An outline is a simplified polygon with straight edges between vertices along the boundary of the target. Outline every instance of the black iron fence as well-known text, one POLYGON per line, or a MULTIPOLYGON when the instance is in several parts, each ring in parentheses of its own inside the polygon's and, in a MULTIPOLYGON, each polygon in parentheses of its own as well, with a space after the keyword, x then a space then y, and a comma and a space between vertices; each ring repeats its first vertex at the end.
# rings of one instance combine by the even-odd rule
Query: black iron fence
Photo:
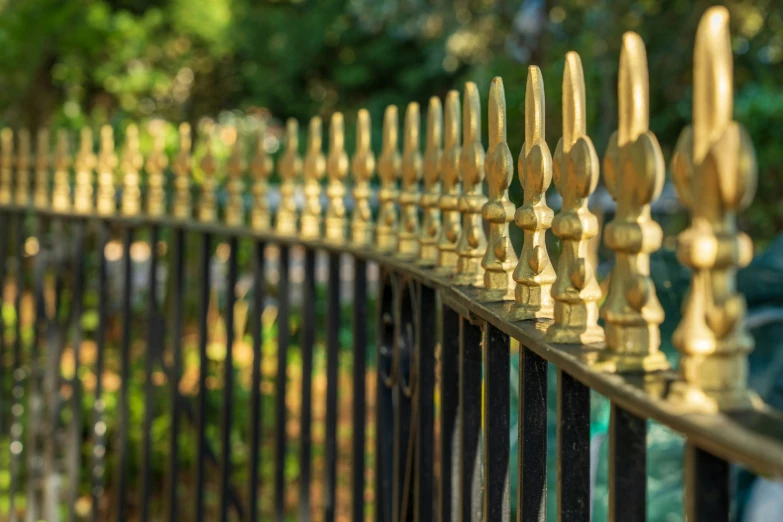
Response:
POLYGON ((604 180, 618 207, 602 236, 616 258, 605 300, 592 267, 593 239, 600 231, 586 203, 598 180, 599 161, 585 130, 585 94, 578 54, 569 53, 564 74, 564 135, 553 156, 543 139, 543 84, 537 67, 530 67, 526 101, 526 139, 518 165, 525 200, 517 210, 506 197, 514 168, 505 135, 506 119, 502 80, 493 80, 489 101, 489 148, 482 145, 478 90, 468 83, 461 108, 457 91, 429 102, 425 154, 419 153, 419 105, 408 106, 400 156, 396 107, 385 114, 376 220, 369 203, 376 164, 369 137, 369 112, 358 113, 356 150, 351 163, 344 149, 342 115, 332 114, 328 157, 322 153, 321 119, 310 122, 306 158, 299 158, 297 124, 289 121, 285 151, 278 164, 281 199, 274 213, 266 198, 273 165, 262 139, 247 170, 240 136, 230 129, 203 128, 201 162, 192 165, 190 128, 182 125, 170 170, 163 124, 154 122, 145 163, 136 127, 126 130, 122 158, 115 155, 111 128, 103 128, 97 158, 90 131, 82 132, 80 152, 71 166, 67 133, 60 132, 51 164, 43 131, 32 164, 29 133, 4 131, 0 179, 0 278, 4 284, 2 355, 1 420, 10 445, 7 520, 335 520, 340 492, 346 490, 352 520, 509 520, 511 509, 510 469, 518 468, 517 519, 546 521, 547 452, 557 452, 557 520, 574 521, 591 518, 590 391, 609 399, 609 518, 618 521, 647 520, 647 421, 654 420, 685 436, 685 510, 688 521, 727 521, 732 515, 730 462, 774 478, 783 474, 783 415, 767 407, 746 387, 747 355, 753 346, 744 327, 744 304, 733 287, 735 268, 749 260, 749 240, 735 230, 735 213, 750 200, 754 177, 751 145, 731 115, 731 67, 725 10, 708 11, 697 34, 694 127, 684 132, 673 163, 674 182, 693 222, 679 238, 678 258, 692 269, 692 285, 674 341, 682 357, 675 371, 659 349, 662 315, 649 274, 649 254, 660 246, 662 233, 649 214, 665 177, 661 149, 647 127, 647 70, 642 41, 626 34, 620 68, 620 124, 604 159, 604 180), (519 461, 511 463, 510 346, 519 350, 519 461), (547 446, 548 367, 556 367, 557 439, 554 449, 547 446), (551 179, 564 202, 556 217, 545 203, 551 179), (556 269, 547 252, 549 226, 560 241, 556 269), (511 220, 525 233, 521 250, 508 238, 511 220), (195 217, 191 205, 191 175, 201 180, 195 217), (326 259, 325 296, 317 279, 319 254, 326 259), (212 151, 221 139, 231 148, 223 164, 212 151), (345 206, 348 170, 353 177, 350 221, 345 206), (291 390, 293 356, 302 372, 291 390), (320 181, 328 173, 325 210, 320 181), (247 319, 248 352, 240 351, 247 319), (225 172, 225 193, 214 181, 225 172), (271 373, 264 365, 272 343, 271 373), (244 190, 250 172, 252 199, 244 190), (141 386, 140 405, 131 392, 141 386), (286 468, 293 457, 296 477, 286 468), (265 387, 264 371, 275 376, 265 387))

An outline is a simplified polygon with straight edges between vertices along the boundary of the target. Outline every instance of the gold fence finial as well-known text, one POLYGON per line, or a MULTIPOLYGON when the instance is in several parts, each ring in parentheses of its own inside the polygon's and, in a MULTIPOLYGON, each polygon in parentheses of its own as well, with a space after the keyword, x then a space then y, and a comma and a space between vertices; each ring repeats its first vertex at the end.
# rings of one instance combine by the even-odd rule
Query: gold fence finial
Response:
POLYGON ((421 204, 423 211, 423 216, 419 239, 420 247, 419 259, 418 263, 423 266, 433 266, 437 264, 438 252, 437 245, 440 233, 441 223, 441 214, 439 205, 441 190, 442 142, 443 111, 441 102, 438 97, 434 96, 430 98, 427 115, 427 131, 425 151, 422 163, 422 174, 424 182, 424 191, 421 196, 421 204))
POLYGON ((266 128, 263 124, 258 133, 258 138, 254 157, 251 163, 250 168, 253 179, 252 188, 254 203, 251 212, 251 225, 254 230, 263 231, 268 230, 271 225, 271 216, 268 199, 268 179, 272 175, 274 167, 273 161, 266 151, 264 144, 266 136, 266 128))
POLYGON ((325 235, 327 240, 340 243, 346 239, 346 211, 344 203, 344 198, 346 193, 345 182, 349 166, 349 160, 344 147, 344 122, 342 113, 337 112, 332 115, 330 123, 329 152, 327 159, 327 172, 329 180, 327 191, 329 202, 326 213, 325 226, 325 235))
POLYGON ((121 161, 123 177, 122 206, 122 214, 128 216, 135 216, 141 211, 140 170, 143 165, 143 157, 140 151, 138 129, 135 124, 129 124, 126 130, 126 140, 125 147, 121 161))
POLYGON ((465 88, 463 111, 463 146, 461 151, 460 166, 463 176, 463 189, 459 204, 459 209, 462 215, 462 229, 457 247, 458 259, 455 283, 465 285, 484 286, 484 269, 481 264, 487 245, 487 240, 484 232, 481 211, 487 199, 483 192, 484 168, 485 153, 481 140, 481 110, 478 89, 475 83, 467 82, 465 88))
POLYGON ((280 203, 277 211, 275 224, 277 233, 285 235, 295 235, 297 230, 297 208, 295 197, 297 182, 302 170, 302 161, 299 154, 299 132, 298 121, 293 118, 289 118, 286 123, 286 148, 279 165, 279 170, 281 179, 280 192, 280 203))
POLYGON ((452 90, 447 93, 445 105, 444 134, 444 150, 441 160, 441 170, 442 190, 438 205, 442 213, 441 230, 437 245, 438 251, 437 270, 445 275, 453 274, 456 269, 458 256, 456 250, 461 231, 461 215, 459 211, 459 203, 461 191, 461 182, 460 159, 461 154, 460 137, 460 104, 458 91, 452 90))
POLYGON ((152 138, 152 149, 147 158, 145 167, 147 172, 147 213, 151 216, 159 217, 165 215, 165 187, 164 170, 168 164, 168 158, 165 152, 165 123, 161 120, 155 120, 150 123, 148 127, 152 138))
POLYGON ((552 293, 554 300, 554 323, 548 328, 546 337, 549 342, 568 344, 585 344, 599 342, 604 339, 604 331, 598 324, 598 302, 603 296, 595 275, 595 270, 588 258, 588 240, 598 233, 598 220, 587 208, 587 198, 595 190, 599 175, 599 162, 593 143, 586 133, 586 102, 583 70, 580 57, 575 51, 567 52, 563 81, 562 105, 563 109, 563 135, 556 148, 553 164, 555 186, 562 198, 561 210, 553 221, 553 232, 562 242, 562 250, 558 263, 557 276, 552 293))
POLYGON ((755 396, 747 387, 748 364, 747 355, 753 350, 753 340, 745 326, 746 303, 736 289, 735 279, 737 267, 747 265, 752 258, 752 240, 736 228, 736 213, 748 206, 755 192, 757 175, 754 149, 745 129, 733 120, 733 70, 728 11, 723 7, 712 7, 703 15, 697 30, 694 57, 694 86, 693 125, 684 130, 678 142, 672 164, 673 177, 679 196, 691 214, 691 226, 678 237, 677 253, 679 261, 692 269, 691 287, 686 297, 682 318, 673 335, 673 344, 681 352, 680 371, 682 381, 673 383, 671 390, 672 398, 690 408, 705 411, 743 409, 751 406, 755 396))
POLYGON ((0 204, 5 205, 11 204, 13 200, 12 186, 13 180, 13 173, 12 173, 14 157, 13 150, 13 132, 10 128, 6 127, 0 131, 0 140, 2 147, 0 153, 0 204))
POLYGON ((81 129, 79 151, 76 157, 74 166, 76 175, 74 187, 74 209, 77 213, 84 214, 90 214, 93 210, 93 171, 95 168, 97 160, 93 150, 93 140, 91 128, 85 126, 81 129))
POLYGON ((192 214, 191 203, 191 188, 192 146, 191 128, 189 123, 181 123, 179 127, 179 150, 173 162, 172 169, 175 175, 173 183, 174 184, 173 205, 173 216, 178 219, 190 219, 192 214))
POLYGON ((31 144, 30 133, 28 129, 24 128, 19 131, 18 136, 19 140, 16 161, 16 181, 15 204, 23 207, 28 205, 30 201, 30 166, 31 144))
POLYGON ((489 189, 488 201, 482 208, 482 216, 489 224, 488 245, 482 259, 482 266, 484 270, 484 285, 487 290, 503 299, 512 297, 514 286, 510 276, 519 261, 509 238, 509 223, 514 220, 515 207, 508 198, 508 190, 513 174, 513 159, 507 141, 506 101, 502 79, 496 76, 492 81, 489 96, 488 118, 489 146, 485 159, 485 168, 489 189))
POLYGON ((229 138, 227 141, 231 148, 231 152, 226 164, 228 201, 225 212, 225 221, 228 226, 241 226, 245 223, 244 204, 243 200, 244 190, 244 183, 242 176, 245 169, 245 164, 242 154, 242 144, 238 129, 234 127, 227 129, 229 138))
POLYGON ((65 129, 60 129, 57 134, 57 141, 54 162, 54 173, 52 199, 52 209, 58 212, 67 212, 71 209, 69 171, 71 163, 68 134, 65 129))
POLYGON ((352 172, 354 180, 353 194, 355 205, 351 220, 351 230, 352 242, 358 245, 368 246, 372 244, 372 214, 369 202, 371 193, 370 184, 375 168, 375 157, 371 147, 371 119, 369 111, 365 109, 360 109, 357 116, 356 149, 352 162, 352 172))
POLYGON ((419 253, 419 222, 418 218, 419 186, 421 178, 422 159, 420 149, 420 113, 418 103, 412 102, 407 105, 404 123, 403 148, 401 165, 402 175, 402 181, 398 201, 400 208, 400 223, 397 236, 397 255, 404 258, 416 258, 419 253))
POLYGON ((314 117, 309 121, 307 150, 304 162, 304 183, 305 205, 302 213, 300 225, 300 233, 303 238, 313 239, 321 237, 322 208, 320 203, 321 191, 321 180, 326 170, 326 159, 322 150, 322 121, 320 117, 314 117))
POLYGON ((212 128, 206 128, 204 134, 204 140, 205 154, 201 159, 199 165, 204 175, 201 187, 201 191, 199 205, 199 220, 203 222, 210 222, 216 220, 217 216, 216 189, 216 182, 214 178, 218 165, 213 153, 213 149, 211 132, 212 128))
POLYGON ((117 169, 118 160, 114 150, 114 143, 112 126, 105 125, 101 128, 100 139, 100 149, 98 159, 98 178, 97 201, 97 212, 101 215, 111 215, 115 213, 116 209, 114 179, 116 167, 117 169))
POLYGON ((378 168, 381 185, 379 193, 379 213, 376 226, 376 246, 381 253, 392 253, 396 248, 398 221, 397 201, 399 194, 397 186, 401 167, 401 160, 398 148, 398 110, 396 106, 390 104, 385 110, 383 125, 382 149, 378 164, 378 168))
POLYGON ((553 159, 545 138, 545 94, 542 74, 538 66, 529 66, 528 71, 525 100, 525 140, 518 161, 518 176, 523 189, 523 204, 515 211, 515 224, 523 230, 524 237, 519 261, 513 275, 516 285, 515 294, 514 319, 522 320, 553 318, 554 304, 551 291, 557 276, 548 254, 546 243, 546 230, 551 227, 554 213, 546 201, 546 192, 552 181, 553 159))
POLYGON ((618 90, 619 106, 618 130, 610 138, 604 161, 604 183, 617 204, 615 217, 604 229, 604 243, 616 253, 616 263, 611 273, 608 294, 600 310, 605 326, 607 352, 604 358, 618 371, 650 371, 666 369, 668 365, 665 355, 659 350, 660 342, 659 325, 663 322, 664 312, 657 298, 650 274, 650 253, 660 248, 662 241, 662 229, 651 217, 650 203, 658 197, 662 189, 665 176, 663 156, 655 135, 649 131, 649 85, 646 52, 642 38, 637 33, 629 32, 624 35, 620 58, 618 90))
POLYGON ((39 209, 45 209, 49 207, 49 170, 50 166, 49 147, 49 132, 47 128, 43 127, 38 130, 36 151, 35 166, 36 171, 35 176, 34 197, 33 195, 34 205, 39 209))

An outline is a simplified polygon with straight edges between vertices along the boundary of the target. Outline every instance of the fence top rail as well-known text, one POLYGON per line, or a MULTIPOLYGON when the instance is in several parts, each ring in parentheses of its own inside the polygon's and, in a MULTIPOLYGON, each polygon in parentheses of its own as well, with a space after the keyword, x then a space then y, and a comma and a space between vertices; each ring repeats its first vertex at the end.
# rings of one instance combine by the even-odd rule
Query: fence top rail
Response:
POLYGON ((20 130, 15 150, 13 131, 4 128, 0 136, 0 210, 30 209, 53 218, 102 218, 118 224, 172 226, 352 254, 376 262, 397 273, 437 288, 443 300, 464 316, 491 323, 602 394, 636 414, 662 422, 712 452, 774 476, 783 476, 783 414, 766 407, 747 385, 748 357, 754 346, 745 321, 745 303, 734 282, 737 269, 752 259, 752 241, 736 227, 736 214, 748 205, 755 189, 756 169, 752 143, 743 128, 733 120, 732 65, 727 9, 714 6, 703 15, 694 42, 694 124, 683 130, 672 161, 673 181, 692 221, 678 239, 678 260, 693 271, 681 321, 671 340, 681 355, 678 371, 672 370, 660 348, 660 325, 665 317, 650 276, 649 255, 661 247, 663 232, 651 215, 651 205, 662 191, 665 167, 660 145, 649 127, 649 83, 644 43, 636 33, 624 34, 618 79, 619 122, 601 162, 588 133, 585 115, 587 100, 580 55, 568 52, 563 73, 563 134, 553 153, 544 139, 545 112, 542 76, 537 66, 529 67, 525 101, 525 141, 516 166, 524 198, 518 209, 507 196, 515 168, 507 133, 505 87, 500 77, 491 81, 488 107, 488 148, 483 146, 479 87, 468 81, 462 94, 451 90, 443 101, 434 96, 428 104, 423 153, 419 103, 408 104, 400 129, 398 109, 392 105, 384 112, 382 149, 377 159, 370 146, 370 113, 359 111, 356 153, 350 159, 345 149, 344 117, 336 112, 328 123, 328 151, 324 151, 324 124, 318 116, 309 122, 306 155, 300 157, 297 121, 287 121, 285 151, 276 166, 265 148, 265 132, 253 137, 256 144, 252 160, 246 162, 244 140, 235 127, 203 129, 199 161, 194 158, 190 126, 179 125, 179 152, 168 162, 158 120, 150 128, 152 149, 142 152, 138 126, 128 127, 121 154, 116 154, 112 127, 101 128, 97 156, 91 132, 82 132, 78 156, 72 162, 67 132, 39 132, 35 161, 31 161, 30 133, 20 130), (614 219, 602 229, 587 204, 601 176, 617 205, 614 219), (605 298, 598 283, 591 252, 598 233, 616 256, 605 298), (281 200, 274 215, 269 202, 269 178, 278 170, 281 200), (380 182, 378 219, 372 221, 370 180, 377 170, 380 182), (556 266, 547 253, 546 236, 549 228, 562 246, 556 266), (550 184, 563 200, 557 215, 546 203, 550 184), (512 221, 525 237, 518 256, 509 231, 512 221), (200 179, 198 204, 192 204, 191 181, 196 168, 200 179), (173 194, 168 214, 164 194, 170 165, 173 194), (300 178, 305 201, 301 211, 294 200, 300 178), (49 157, 48 135, 58 136, 54 156, 49 157), (350 216, 345 203, 351 187, 354 206, 350 216), (247 210, 244 197, 248 182, 253 202, 247 210), (146 205, 140 187, 146 178, 146 205), (225 202, 217 196, 223 182, 225 202))

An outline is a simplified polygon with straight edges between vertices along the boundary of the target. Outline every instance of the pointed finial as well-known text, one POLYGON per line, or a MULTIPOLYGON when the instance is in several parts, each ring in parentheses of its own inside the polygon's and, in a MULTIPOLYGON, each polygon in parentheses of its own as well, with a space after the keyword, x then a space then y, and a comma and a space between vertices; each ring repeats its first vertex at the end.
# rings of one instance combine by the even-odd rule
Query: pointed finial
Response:
POLYGON ((422 158, 420 150, 420 113, 418 103, 412 102, 407 105, 404 123, 403 147, 401 167, 402 171, 402 182, 398 200, 400 208, 400 225, 397 236, 397 255, 405 259, 418 257, 419 251, 419 223, 418 218, 419 186, 421 178, 422 158))
POLYGON ((101 128, 100 143, 100 149, 98 157, 98 177, 97 200, 97 210, 99 215, 111 215, 115 213, 116 209, 114 179, 115 172, 118 162, 114 149, 113 129, 110 125, 105 125, 101 128))
POLYGON ((192 214, 191 201, 191 183, 190 183, 192 163, 192 145, 191 128, 188 123, 181 123, 179 127, 179 150, 174 160, 172 168, 175 175, 174 180, 173 209, 173 216, 178 219, 190 219, 192 214))
POLYGON ((298 181, 302 168, 302 161, 299 154, 299 132, 298 121, 293 118, 289 118, 286 123, 286 148, 279 165, 279 169, 281 180, 280 190, 281 198, 276 217, 276 230, 278 234, 287 235, 295 235, 297 230, 297 223, 298 219, 296 202, 294 198, 298 181))
POLYGON ((68 135, 66 129, 60 129, 57 134, 57 141, 54 162, 54 173, 52 199, 52 209, 58 212, 67 212, 71 210, 69 171, 71 164, 68 135))
POLYGON ((333 242, 340 243, 346 239, 346 214, 344 199, 346 193, 345 180, 349 166, 349 161, 344 146, 344 126, 343 115, 339 112, 332 115, 330 126, 329 154, 327 160, 327 170, 329 181, 327 188, 327 195, 329 199, 329 204, 326 211, 325 230, 326 239, 333 242))
POLYGON ((519 261, 509 238, 509 224, 514 218, 515 207, 508 198, 508 190, 513 174, 513 159, 507 141, 506 104, 502 79, 496 76, 491 82, 488 113, 489 145, 485 159, 485 168, 489 189, 489 199, 482 209, 482 216, 489 224, 489 233, 488 244, 482 260, 482 266, 485 270, 484 277, 484 285, 487 290, 501 299, 512 299, 514 286, 510 275, 519 261))
POLYGON ((487 200, 483 193, 484 167, 485 152, 481 140, 481 110, 478 89, 475 83, 467 82, 465 87, 463 111, 463 144, 460 160, 460 166, 463 176, 463 190, 459 205, 463 221, 461 234, 457 246, 458 259, 456 276, 454 280, 456 284, 478 286, 484 286, 484 269, 481 262, 487 248, 487 240, 484 232, 481 211, 487 200))
POLYGON ((147 212, 149 216, 160 217, 165 214, 165 187, 164 170, 168 164, 168 158, 165 152, 165 123, 161 120, 153 120, 148 127, 152 140, 152 149, 148 155, 145 167, 147 172, 147 212))
POLYGON ((225 221, 228 226, 243 226, 245 221, 243 196, 244 192, 244 183, 242 177, 245 168, 245 164, 242 155, 241 139, 237 128, 233 127, 226 130, 227 142, 231 149, 230 155, 226 165, 226 170, 228 175, 227 184, 228 200, 225 212, 225 221))
POLYGON ((300 235, 304 238, 312 239, 321 237, 321 230, 322 210, 320 201, 321 191, 321 180, 326 170, 326 160, 322 150, 322 121, 320 117, 313 117, 309 124, 307 150, 304 165, 304 183, 305 205, 301 216, 300 235))
POLYGON ((397 200, 399 196, 397 185, 400 176, 401 160, 398 148, 398 108, 390 104, 385 111, 383 124, 382 149, 378 164, 378 170, 381 183, 379 194, 379 213, 376 228, 376 248, 383 253, 389 253, 396 249, 398 221, 397 200))
POLYGON ((429 102, 427 117, 427 131, 425 152, 422 164, 422 174, 424 182, 424 191, 421 197, 421 206, 423 210, 423 217, 419 240, 420 250, 418 264, 425 266, 433 266, 437 264, 438 252, 437 246, 441 224, 441 215, 439 205, 441 190, 442 137, 443 113, 441 102, 438 97, 432 96, 429 102))
POLYGON ((515 212, 515 224, 523 230, 524 237, 519 261, 512 277, 517 284, 515 290, 515 304, 512 309, 514 319, 521 320, 553 318, 554 302, 550 293, 556 278, 555 270, 550 261, 546 245, 546 230, 551 227, 554 213, 546 204, 546 192, 551 183, 553 163, 550 150, 545 140, 545 95, 542 73, 537 66, 529 66, 528 71, 525 100, 525 140, 518 161, 518 176, 523 189, 523 204, 515 212))
POLYGON ((644 43, 638 34, 630 32, 624 34, 620 58, 618 94, 619 102, 619 129, 611 136, 604 160, 604 180, 608 190, 617 203, 615 218, 604 228, 604 241, 616 254, 616 263, 611 272, 608 294, 600 310, 605 326, 607 351, 603 357, 616 371, 654 371, 668 368, 666 357, 659 349, 660 341, 659 325, 663 322, 664 314, 656 295, 650 272, 650 253, 660 248, 663 236, 661 227, 651 218, 650 203, 658 197, 663 186, 665 171, 662 152, 655 136, 649 129, 649 89, 647 61, 644 43))
POLYGON ((254 200, 254 204, 251 213, 251 225, 254 230, 260 231, 264 231, 269 229, 271 225, 271 216, 268 199, 268 179, 272 175, 274 166, 272 158, 268 155, 264 146, 264 142, 266 137, 266 128, 263 123, 258 134, 258 139, 255 154, 251 164, 251 172, 253 179, 252 189, 254 200))
POLYGON ((598 182, 599 168, 598 158, 592 142, 586 133, 586 101, 583 71, 580 56, 572 51, 567 54, 563 82, 563 135, 556 148, 553 164, 555 185, 562 198, 562 208, 553 221, 553 232, 562 242, 562 251, 558 262, 557 277, 551 293, 555 301, 554 314, 554 323, 548 328, 546 337, 549 342, 568 344, 585 344, 599 342, 604 339, 603 329, 598 325, 598 302, 603 296, 595 275, 595 271, 587 255, 587 241, 598 233, 598 219, 587 209, 588 197, 595 189, 598 182))
POLYGON ((369 202, 371 193, 370 184, 375 168, 375 157, 371 147, 371 126, 370 113, 365 109, 360 109, 357 116, 356 149, 352 162, 352 170, 354 181, 353 193, 355 204, 351 222, 351 230, 352 242, 358 245, 368 246, 372 244, 372 215, 369 202))
POLYGON ((16 159, 16 181, 15 204, 21 207, 27 206, 30 201, 30 166, 31 144, 30 133, 28 129, 24 128, 19 131, 18 135, 19 139, 18 152, 16 159))
POLYGON ((456 251, 457 243, 461 233, 461 214, 459 210, 459 203, 461 191, 461 182, 460 159, 461 154, 460 125, 460 104, 458 91, 452 89, 447 95, 445 104, 444 137, 444 150, 441 160, 442 193, 438 204, 442 214, 442 224, 437 246, 438 250, 437 270, 446 275, 452 275, 456 270, 458 256, 456 251))
POLYGON ((77 213, 84 214, 89 214, 93 212, 93 174, 97 161, 96 157, 93 151, 93 141, 92 132, 89 127, 83 127, 80 134, 80 144, 78 153, 75 162, 75 167, 76 177, 74 191, 74 208, 77 213))
POLYGON ((0 205, 10 205, 13 200, 12 188, 13 176, 12 172, 14 159, 13 148, 13 131, 7 127, 0 130, 0 140, 2 147, 0 153, 0 205))
POLYGON ((201 194, 199 204, 199 220, 203 222, 210 222, 216 220, 217 216, 217 209, 215 189, 216 183, 214 177, 218 167, 217 162, 213 154, 212 145, 211 128, 207 128, 204 133, 204 141, 205 153, 200 162, 199 165, 204 175, 201 188, 201 194))
POLYGON ((755 396, 747 387, 748 364, 747 357, 753 348, 753 338, 749 335, 745 322, 746 302, 736 289, 735 279, 737 267, 746 266, 752 258, 752 240, 736 228, 736 213, 748 206, 755 192, 757 171, 754 151, 748 132, 733 119, 733 70, 728 11, 723 7, 711 7, 703 16, 697 30, 694 58, 694 86, 693 125, 684 130, 678 142, 672 164, 673 177, 679 196, 691 214, 691 226, 678 237, 677 253, 679 261, 692 269, 691 287, 686 297, 682 319, 673 335, 673 343, 681 354, 680 367, 681 382, 672 383, 672 398, 686 407, 701 411, 744 409, 751 406, 755 396))
POLYGON ((140 212, 141 208, 140 174, 139 172, 143 165, 143 157, 140 151, 138 129, 134 123, 127 126, 125 149, 122 157, 121 168, 123 175, 122 210, 123 215, 130 216, 135 216, 140 212))
POLYGON ((39 209, 45 209, 49 207, 49 170, 50 166, 49 147, 49 132, 47 128, 43 127, 38 130, 36 151, 35 168, 36 169, 35 178, 34 197, 33 195, 34 205, 39 209))

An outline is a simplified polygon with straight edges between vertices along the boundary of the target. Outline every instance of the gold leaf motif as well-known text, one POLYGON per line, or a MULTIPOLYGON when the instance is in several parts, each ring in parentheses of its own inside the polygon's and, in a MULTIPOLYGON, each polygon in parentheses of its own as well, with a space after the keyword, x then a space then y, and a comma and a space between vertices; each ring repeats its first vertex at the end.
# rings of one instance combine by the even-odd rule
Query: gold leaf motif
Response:
POLYGON ((322 121, 320 117, 313 117, 309 124, 307 150, 304 165, 304 183, 305 205, 301 216, 300 233, 303 238, 317 238, 321 237, 322 208, 320 200, 321 194, 321 181, 326 170, 326 159, 322 150, 322 121))
POLYGON ((457 284, 482 287, 484 283, 484 268, 480 265, 487 247, 487 241, 484 232, 481 211, 488 198, 483 194, 484 166, 485 153, 481 141, 481 110, 478 89, 475 83, 468 82, 465 87, 463 111, 463 145, 460 158, 460 165, 463 176, 463 190, 459 202, 459 209, 462 215, 462 230, 457 246, 458 259, 457 266, 457 273, 453 281, 457 284))
POLYGON ((191 188, 190 180, 192 164, 191 150, 192 146, 191 129, 189 123, 182 123, 179 127, 179 150, 174 160, 172 167, 174 174, 173 214, 176 219, 189 219, 192 213, 191 202, 191 188))
POLYGON ((433 266, 437 263, 438 253, 437 247, 441 225, 441 214, 439 206, 441 192, 442 142, 442 132, 443 112, 440 99, 436 97, 431 97, 428 108, 426 145, 422 165, 422 174, 424 182, 424 191, 421 196, 421 205, 423 212, 423 217, 419 242, 420 243, 418 264, 422 266, 433 266))
POLYGON ((394 251, 396 247, 398 216, 396 204, 399 196, 397 185, 400 174, 401 160, 398 148, 398 107, 389 105, 385 111, 383 125, 382 150, 378 164, 378 168, 381 185, 379 193, 379 202, 380 206, 376 229, 376 246, 380 252, 386 253, 394 251))
POLYGON ((330 122, 329 149, 327 160, 327 172, 329 181, 326 192, 329 199, 329 204, 326 211, 325 224, 325 234, 327 240, 336 243, 345 242, 347 221, 344 199, 346 193, 345 180, 349 167, 349 161, 344 146, 344 122, 343 115, 339 112, 333 114, 330 122))
POLYGON ((297 119, 289 118, 286 124, 286 147, 279 164, 279 170, 281 179, 280 190, 280 204, 277 211, 275 227, 277 233, 284 235, 295 235, 297 230, 297 223, 298 219, 296 202, 294 198, 298 179, 302 169, 302 163, 298 149, 299 140, 297 119))
POLYGON ((607 246, 615 252, 616 261, 611 273, 608 294, 600 310, 605 326, 607 350, 603 357, 615 371, 650 371, 666 369, 668 365, 665 355, 659 350, 660 340, 659 326, 664 319, 663 310, 658 300, 650 276, 650 254, 661 247, 662 229, 651 217, 650 204, 660 194, 665 176, 662 152, 655 136, 649 130, 649 85, 646 53, 642 38, 636 33, 629 32, 624 35, 620 58, 618 91, 619 105, 619 128, 612 137, 604 161, 605 182, 608 190, 617 203, 617 209, 613 220, 605 226, 604 239, 607 246))
POLYGON ((147 173, 147 212, 150 216, 159 217, 165 215, 165 203, 164 170, 168 164, 168 158, 165 152, 165 146, 164 123, 162 120, 155 120, 149 124, 149 129, 152 139, 152 149, 147 158, 145 166, 147 173))
POLYGON ((47 128, 40 128, 37 134, 37 140, 35 166, 35 181, 34 194, 33 198, 35 207, 39 209, 44 209, 48 208, 50 203, 49 188, 49 170, 50 166, 49 147, 49 132, 47 128))
POLYGON ((745 303, 734 282, 737 268, 748 263, 752 256, 752 241, 736 228, 736 212, 748 206, 756 187, 755 153, 746 132, 733 120, 732 53, 728 26, 729 14, 724 7, 712 7, 703 15, 697 31, 694 55, 694 87, 693 126, 685 129, 678 142, 672 165, 677 192, 691 212, 691 226, 678 236, 677 256, 680 261, 692 269, 691 287, 686 297, 683 316, 671 339, 681 354, 680 369, 681 380, 672 384, 670 398, 685 408, 703 412, 743 409, 753 407, 755 396, 747 387, 748 357, 754 343, 745 326, 745 303))
POLYGON ((92 130, 88 127, 83 127, 80 134, 80 141, 79 152, 76 158, 74 168, 75 166, 76 177, 74 191, 74 210, 78 213, 87 215, 93 213, 93 195, 94 171, 97 164, 97 159, 93 151, 93 139, 92 130))
POLYGON ((412 260, 419 256, 419 234, 418 205, 420 197, 419 186, 421 180, 422 158, 420 150, 420 115, 418 103, 412 102, 407 106, 404 124, 404 131, 402 161, 402 181, 398 201, 400 209, 400 225, 397 236, 397 256, 412 260))
POLYGON ((251 163, 250 169, 253 179, 252 190, 254 202, 251 212, 251 225, 254 230, 260 231, 264 231, 269 229, 271 225, 271 216, 268 199, 268 181, 273 172, 274 166, 273 160, 266 151, 264 144, 266 136, 266 127, 263 126, 259 131, 257 143, 254 157, 251 163))
POLYGON ((122 157, 121 165, 123 176, 122 207, 122 213, 127 216, 133 216, 138 214, 141 209, 140 170, 143 165, 143 157, 140 152, 138 129, 135 124, 131 124, 127 127, 126 134, 125 150, 122 157))
POLYGON ((460 131, 460 104, 458 91, 452 90, 447 95, 445 105, 444 136, 444 151, 441 157, 441 168, 442 192, 438 203, 442 214, 441 230, 437 245, 438 249, 437 269, 440 273, 451 275, 455 272, 458 258, 456 249, 461 232, 461 215, 459 211, 459 203, 461 192, 461 181, 460 158, 461 154, 460 131))
POLYGON ((586 133, 586 101, 583 71, 580 56, 572 51, 567 54, 563 82, 563 136, 558 143, 553 160, 553 178, 557 189, 562 198, 562 209, 552 221, 553 234, 562 241, 562 251, 558 262, 557 277, 552 288, 552 296, 554 300, 554 323, 547 329, 546 338, 549 342, 561 344, 586 344, 600 342, 604 337, 603 329, 598 325, 598 302, 603 295, 595 277, 594 269, 587 257, 588 240, 598 233, 597 218, 587 209, 587 198, 595 189, 599 176, 598 158, 591 140, 586 133))
POLYGON ((351 232, 352 242, 358 245, 368 246, 372 244, 372 215, 369 200, 371 193, 370 184, 375 168, 375 157, 371 148, 371 127, 370 112, 362 108, 357 114, 356 151, 352 160, 351 167, 354 180, 353 194, 355 205, 351 220, 351 232))
POLYGON ((115 213, 116 207, 114 179, 115 173, 118 163, 118 159, 114 151, 114 145, 113 130, 110 125, 105 125, 101 128, 100 141, 100 149, 98 157, 97 206, 97 211, 99 215, 111 215, 115 213))
POLYGON ((514 220, 515 207, 508 198, 508 190, 513 174, 513 159, 507 141, 506 104, 502 79, 497 77, 492 80, 490 89, 488 114, 489 128, 489 146, 485 160, 485 168, 489 189, 488 201, 482 208, 482 216, 489 224, 488 246, 482 259, 481 265, 484 269, 484 287, 499 299, 512 299, 514 286, 510 275, 519 262, 509 238, 509 223, 514 220))
POLYGON ((29 130, 22 128, 18 134, 19 142, 16 160, 16 180, 15 203, 18 206, 24 207, 28 205, 30 201, 30 170, 31 140, 29 130))

